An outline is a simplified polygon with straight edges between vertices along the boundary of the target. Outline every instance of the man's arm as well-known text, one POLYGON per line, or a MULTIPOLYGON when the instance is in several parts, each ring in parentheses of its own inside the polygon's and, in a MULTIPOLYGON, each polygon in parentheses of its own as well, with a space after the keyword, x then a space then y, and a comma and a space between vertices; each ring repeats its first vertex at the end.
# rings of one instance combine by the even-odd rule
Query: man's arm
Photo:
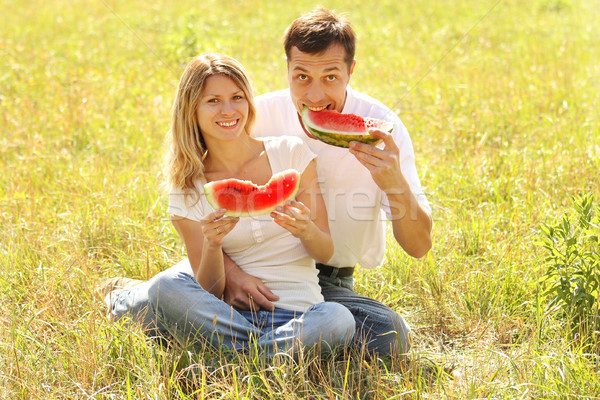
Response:
POLYGON ((371 135, 383 139, 385 148, 381 149, 374 146, 352 141, 350 151, 357 159, 364 166, 369 170, 375 182, 387 196, 390 204, 391 220, 395 239, 408 254, 417 258, 423 257, 430 249, 432 245, 431 238, 432 221, 430 216, 418 202, 401 170, 400 163, 399 149, 392 136, 380 130, 370 130, 371 135))
POLYGON ((225 283, 224 297, 223 299, 226 303, 239 310, 256 310, 260 309, 273 310, 275 305, 272 302, 280 298, 271 292, 264 284, 262 280, 245 272, 224 253, 225 283))

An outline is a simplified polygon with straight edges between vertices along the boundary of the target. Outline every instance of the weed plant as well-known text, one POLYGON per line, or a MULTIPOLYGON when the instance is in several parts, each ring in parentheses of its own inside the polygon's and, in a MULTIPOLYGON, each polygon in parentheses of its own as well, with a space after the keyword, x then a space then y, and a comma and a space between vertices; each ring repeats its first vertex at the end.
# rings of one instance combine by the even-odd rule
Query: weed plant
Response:
POLYGON ((547 251, 546 261, 548 265, 543 282, 546 287, 544 294, 548 299, 547 309, 553 312, 561 312, 564 319, 570 322, 574 336, 578 336, 583 342, 590 342, 594 351, 599 351, 595 339, 600 329, 600 320, 598 310, 598 294, 600 283, 600 245, 599 241, 600 227, 600 206, 594 205, 592 195, 582 195, 575 199, 573 216, 565 215, 558 222, 542 226, 543 239, 542 244, 547 251))

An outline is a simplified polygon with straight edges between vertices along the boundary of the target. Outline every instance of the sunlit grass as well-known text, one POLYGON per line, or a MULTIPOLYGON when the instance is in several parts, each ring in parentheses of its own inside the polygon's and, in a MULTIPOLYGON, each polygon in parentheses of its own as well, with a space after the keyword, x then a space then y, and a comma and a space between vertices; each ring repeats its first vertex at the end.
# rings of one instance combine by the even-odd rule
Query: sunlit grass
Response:
POLYGON ((182 244, 165 217, 166 195, 160 188, 164 137, 168 128, 170 104, 181 70, 188 58, 200 52, 221 51, 236 57, 248 68, 257 94, 286 87, 285 59, 280 39, 290 20, 318 4, 314 1, 274 4, 258 1, 153 2, 59 1, 0 2, 5 23, 0 24, 0 224, 0 398, 374 398, 587 398, 600 396, 598 354, 585 354, 580 343, 570 340, 567 324, 538 297, 538 282, 544 270, 539 228, 543 222, 561 217, 572 206, 570 195, 587 192, 600 201, 600 122, 599 9, 596 1, 559 0, 467 2, 381 1, 376 4, 332 0, 327 5, 347 13, 359 34, 358 61, 351 86, 374 96, 398 112, 412 136, 420 174, 434 211, 434 248, 424 260, 411 260, 390 239, 385 268, 357 273, 356 291, 389 304, 406 318, 415 332, 410 364, 394 360, 367 360, 360 354, 318 358, 309 353, 297 363, 282 359, 267 363, 254 356, 230 360, 209 348, 201 356, 202 364, 191 378, 180 348, 162 348, 135 329, 105 319, 105 306, 91 291, 102 277, 121 275, 145 279, 177 262, 184 255, 182 244))

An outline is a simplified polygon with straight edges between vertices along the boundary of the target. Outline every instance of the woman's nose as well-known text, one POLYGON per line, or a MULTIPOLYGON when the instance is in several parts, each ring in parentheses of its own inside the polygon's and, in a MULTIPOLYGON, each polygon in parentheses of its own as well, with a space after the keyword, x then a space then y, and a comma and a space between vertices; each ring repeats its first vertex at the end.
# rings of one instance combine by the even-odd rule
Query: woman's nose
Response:
POLYGON ((224 114, 232 114, 235 110, 235 108, 231 101, 223 101, 222 104, 221 113, 224 114))

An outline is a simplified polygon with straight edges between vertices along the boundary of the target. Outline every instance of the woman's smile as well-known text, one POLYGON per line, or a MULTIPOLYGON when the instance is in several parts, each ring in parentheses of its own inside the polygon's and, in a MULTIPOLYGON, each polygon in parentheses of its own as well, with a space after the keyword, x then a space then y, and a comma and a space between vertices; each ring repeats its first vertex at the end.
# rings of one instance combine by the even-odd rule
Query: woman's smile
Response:
POLYGON ((225 128, 230 128, 234 127, 238 124, 239 120, 240 119, 235 119, 237 120, 233 120, 217 122, 218 125, 225 128))

